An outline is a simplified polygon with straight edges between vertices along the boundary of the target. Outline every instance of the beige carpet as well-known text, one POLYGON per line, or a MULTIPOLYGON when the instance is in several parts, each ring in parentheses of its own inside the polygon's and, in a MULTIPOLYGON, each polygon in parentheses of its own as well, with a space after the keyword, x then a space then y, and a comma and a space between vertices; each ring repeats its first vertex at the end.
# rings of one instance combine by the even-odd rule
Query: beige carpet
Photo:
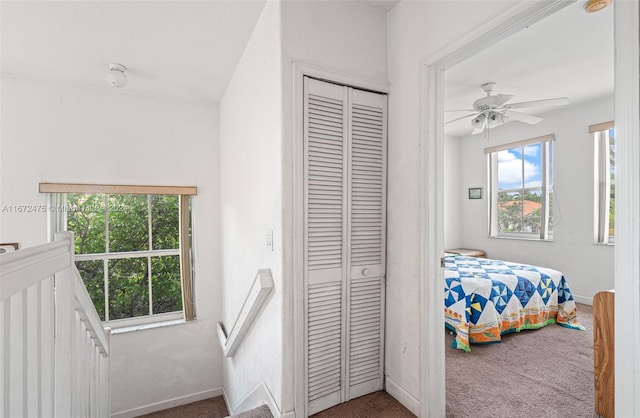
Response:
MULTIPOLYGON (((312 416, 319 418, 414 418, 416 417, 393 398, 385 392, 377 392, 353 400, 321 412, 312 416)), ((222 397, 217 397, 142 416, 146 418, 172 418, 176 417, 185 418, 223 418, 228 416, 227 410, 224 401, 222 397)), ((248 412, 249 415, 242 415, 243 418, 252 418, 251 412, 248 412)))
POLYGON ((239 413, 226 418, 274 418, 268 406, 267 405, 263 405, 259 407, 251 410, 250 410, 239 413))
POLYGON ((555 324, 540 329, 505 335, 501 344, 472 345, 470 354, 450 347, 454 337, 447 330, 446 343, 447 418, 475 417, 546 418, 574 417, 589 418, 598 416, 594 411, 593 343, 592 306, 578 304, 579 321, 588 330, 582 331, 565 328, 555 324))
POLYGON ((416 418, 413 414, 392 397, 385 392, 376 392, 371 394, 360 397, 318 413, 311 416, 315 418, 416 418))
MULTIPOLYGON (((578 304, 579 322, 588 329, 584 331, 571 330, 554 324, 538 330, 528 331, 504 336, 501 344, 473 345, 470 354, 449 347, 454 337, 447 332, 445 349, 446 357, 447 418, 486 418, 490 417, 529 418, 563 418, 574 417, 587 418, 598 417, 594 411, 593 378, 593 335, 592 306, 578 304)), ((312 416, 316 418, 414 418, 413 414, 385 392, 377 392, 334 407, 312 416)), ((222 418, 228 415, 223 398, 218 397, 144 416, 151 418, 222 418)))

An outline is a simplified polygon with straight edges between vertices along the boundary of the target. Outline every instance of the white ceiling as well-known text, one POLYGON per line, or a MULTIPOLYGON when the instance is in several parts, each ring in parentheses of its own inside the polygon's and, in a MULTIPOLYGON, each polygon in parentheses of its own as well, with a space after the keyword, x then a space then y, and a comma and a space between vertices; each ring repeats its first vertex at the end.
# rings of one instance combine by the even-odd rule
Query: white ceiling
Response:
MULTIPOLYGON (((515 96, 509 103, 559 97, 568 97, 572 105, 581 103, 614 93, 614 70, 613 7, 609 6, 599 12, 589 14, 584 11, 585 0, 578 1, 549 17, 515 34, 459 64, 445 72, 445 109, 471 109, 473 101, 485 95, 479 86, 486 82, 497 82, 496 87, 492 94, 510 94, 515 96)), ((471 134, 471 117, 460 121, 445 125, 445 134, 453 136, 466 136, 471 134)), ((532 114, 542 115, 557 108, 534 108, 521 111, 532 114)), ((466 114, 446 112, 445 121, 466 114)))
MULTIPOLYGON (((222 96, 265 4, 265 0, 146 1, 84 1, 0 1, 0 70, 4 73, 96 88, 113 89, 106 81, 108 63, 115 62, 126 65, 129 80, 126 92, 193 101, 218 102, 222 96)), ((571 6, 483 51, 446 72, 446 109, 469 109, 473 101, 484 94, 479 87, 485 81, 497 82, 495 93, 515 94, 514 102, 566 96, 575 104, 613 91, 613 7, 608 7, 598 13, 588 14, 583 11, 584 0, 579 0, 571 6)), ((467 136, 471 131, 469 119, 446 126, 447 135, 467 136)), ((386 12, 398 4, 400 0, 357 0, 386 12)), ((447 114, 448 119, 462 114, 447 114)), ((535 109, 537 115, 546 109, 535 109)))
MULTIPOLYGON (((199 102, 217 102, 221 99, 265 4, 265 0, 135 1, 6 1, 0 2, 0 70, 5 74, 102 89, 114 89, 107 82, 108 63, 120 63, 127 67, 128 83, 123 92, 199 102)), ((385 11, 394 7, 401 0, 357 0, 361 3, 385 11)))
POLYGON ((224 1, 220 0, 196 1, 4 1, 0 1, 1 21, 1 72, 64 83, 108 89, 113 89, 107 82, 108 64, 114 62, 124 64, 128 69, 128 85, 122 89, 128 92, 193 101, 218 102, 222 96, 265 4, 265 0, 224 1))

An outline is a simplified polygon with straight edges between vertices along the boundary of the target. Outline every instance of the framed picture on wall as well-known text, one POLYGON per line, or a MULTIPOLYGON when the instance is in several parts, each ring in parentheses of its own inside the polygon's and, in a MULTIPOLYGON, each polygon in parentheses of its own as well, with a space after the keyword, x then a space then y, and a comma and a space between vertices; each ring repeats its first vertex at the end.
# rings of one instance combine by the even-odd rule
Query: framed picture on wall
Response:
POLYGON ((468 191, 468 198, 471 199, 481 199, 482 197, 482 188, 469 188, 468 191))
POLYGON ((18 250, 20 244, 16 243, 3 243, 1 244, 0 245, 0 254, 11 252, 18 250))

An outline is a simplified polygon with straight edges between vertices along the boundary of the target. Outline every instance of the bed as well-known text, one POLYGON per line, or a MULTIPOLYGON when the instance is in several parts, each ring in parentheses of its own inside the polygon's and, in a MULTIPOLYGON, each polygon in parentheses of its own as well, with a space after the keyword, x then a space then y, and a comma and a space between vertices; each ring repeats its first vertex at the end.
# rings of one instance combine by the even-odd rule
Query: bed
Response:
POLYGON ((576 305, 564 275, 560 272, 552 269, 504 261, 448 254, 445 258, 445 326, 457 334, 452 344, 454 348, 470 351, 470 343, 500 343, 502 335, 527 329, 536 329, 555 323, 570 328, 584 330, 577 320, 577 310, 576 305))

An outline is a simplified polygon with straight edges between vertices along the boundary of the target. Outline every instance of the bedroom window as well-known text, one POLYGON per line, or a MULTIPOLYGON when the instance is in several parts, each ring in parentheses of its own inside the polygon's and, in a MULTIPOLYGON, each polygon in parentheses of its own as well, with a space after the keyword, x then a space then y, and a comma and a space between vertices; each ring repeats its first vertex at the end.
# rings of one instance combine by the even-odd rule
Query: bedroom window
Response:
POLYGON ((191 292, 191 249, 190 194, 195 194, 195 188, 183 188, 140 186, 108 186, 40 184, 41 191, 51 191, 52 231, 67 230, 74 232, 76 266, 102 320, 117 326, 125 326, 182 319, 194 319, 191 292))
POLYGON ((615 155, 616 149, 614 124, 613 121, 589 126, 589 132, 593 135, 594 141, 594 189, 595 195, 594 216, 595 220, 594 225, 594 239, 596 243, 607 244, 613 244, 615 239, 615 155))
POLYGON ((553 135, 549 135, 484 149, 488 159, 490 194, 490 236, 548 240, 552 239, 553 224, 552 220, 553 194, 552 149, 553 135))

